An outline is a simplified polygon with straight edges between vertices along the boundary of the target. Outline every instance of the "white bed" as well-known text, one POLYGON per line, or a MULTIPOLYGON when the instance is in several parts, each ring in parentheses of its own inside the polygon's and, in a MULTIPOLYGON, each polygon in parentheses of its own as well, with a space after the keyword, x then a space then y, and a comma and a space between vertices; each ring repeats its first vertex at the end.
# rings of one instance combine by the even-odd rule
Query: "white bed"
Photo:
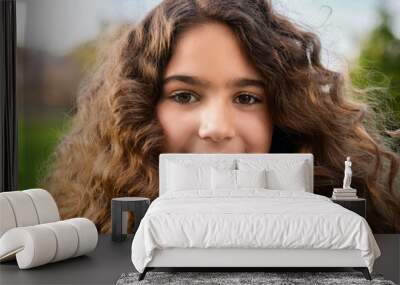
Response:
POLYGON ((135 235, 132 245, 132 261, 136 269, 142 273, 139 279, 143 279, 146 272, 156 267, 264 267, 352 267, 361 270, 369 280, 374 261, 380 254, 379 248, 365 219, 322 196, 313 194, 313 154, 161 154, 159 162, 159 197, 152 202, 135 235), (235 173, 234 189, 225 181, 226 173, 235 173), (206 171, 210 166, 214 168, 211 178, 211 188, 203 182, 208 180, 206 171), (259 178, 265 168, 267 185, 261 187, 259 178), (190 169, 199 169, 195 176, 191 177, 190 169), (194 186, 187 190, 189 184, 194 186), (238 172, 231 172, 237 168, 238 172))

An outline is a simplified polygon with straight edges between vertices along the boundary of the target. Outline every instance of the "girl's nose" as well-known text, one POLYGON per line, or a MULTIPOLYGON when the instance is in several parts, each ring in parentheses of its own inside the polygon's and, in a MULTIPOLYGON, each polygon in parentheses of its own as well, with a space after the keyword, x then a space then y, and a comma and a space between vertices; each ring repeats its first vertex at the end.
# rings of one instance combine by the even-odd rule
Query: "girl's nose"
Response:
POLYGON ((229 140, 235 136, 235 131, 234 120, 233 116, 230 111, 228 106, 223 106, 223 103, 217 104, 216 102, 212 102, 216 104, 211 104, 203 111, 202 115, 199 129, 198 134, 200 138, 205 139, 210 139, 215 142, 219 142, 225 140, 229 140))

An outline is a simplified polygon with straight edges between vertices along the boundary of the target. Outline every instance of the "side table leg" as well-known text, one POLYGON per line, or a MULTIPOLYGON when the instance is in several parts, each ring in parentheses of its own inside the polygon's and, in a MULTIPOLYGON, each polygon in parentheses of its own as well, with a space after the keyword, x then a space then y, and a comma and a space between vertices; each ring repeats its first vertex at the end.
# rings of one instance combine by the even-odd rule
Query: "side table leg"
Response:
POLYGON ((142 219, 144 216, 149 206, 149 203, 142 203, 138 205, 132 205, 132 207, 130 207, 130 209, 134 214, 134 228, 132 234, 134 235, 136 232, 142 219))
POLYGON ((122 203, 121 203, 117 201, 112 201, 111 206, 112 227, 112 241, 122 241, 122 203))

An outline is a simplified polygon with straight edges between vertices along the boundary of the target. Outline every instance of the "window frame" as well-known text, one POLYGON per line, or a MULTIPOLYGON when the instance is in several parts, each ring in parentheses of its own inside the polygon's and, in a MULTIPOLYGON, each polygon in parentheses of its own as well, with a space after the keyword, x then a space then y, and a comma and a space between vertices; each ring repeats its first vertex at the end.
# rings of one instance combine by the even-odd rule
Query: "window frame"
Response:
POLYGON ((17 129, 16 106, 16 0, 4 0, 0 2, 0 93, 0 123, 1 127, 0 152, 0 192, 7 191, 17 191, 17 129))

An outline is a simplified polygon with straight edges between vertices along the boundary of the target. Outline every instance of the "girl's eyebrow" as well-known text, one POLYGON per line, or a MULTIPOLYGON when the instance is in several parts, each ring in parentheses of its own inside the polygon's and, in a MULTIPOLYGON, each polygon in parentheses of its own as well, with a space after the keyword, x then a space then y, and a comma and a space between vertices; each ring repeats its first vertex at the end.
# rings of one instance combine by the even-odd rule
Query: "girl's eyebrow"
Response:
MULTIPOLYGON (((178 81, 183 82, 187 84, 204 87, 207 87, 211 85, 210 81, 205 80, 195 76, 183 75, 173 75, 169 76, 163 80, 163 84, 166 84, 172 81, 178 81)), ((261 88, 265 88, 265 85, 263 81, 258 79, 248 78, 236 78, 229 80, 226 86, 229 87, 244 87, 253 86, 261 88)))

